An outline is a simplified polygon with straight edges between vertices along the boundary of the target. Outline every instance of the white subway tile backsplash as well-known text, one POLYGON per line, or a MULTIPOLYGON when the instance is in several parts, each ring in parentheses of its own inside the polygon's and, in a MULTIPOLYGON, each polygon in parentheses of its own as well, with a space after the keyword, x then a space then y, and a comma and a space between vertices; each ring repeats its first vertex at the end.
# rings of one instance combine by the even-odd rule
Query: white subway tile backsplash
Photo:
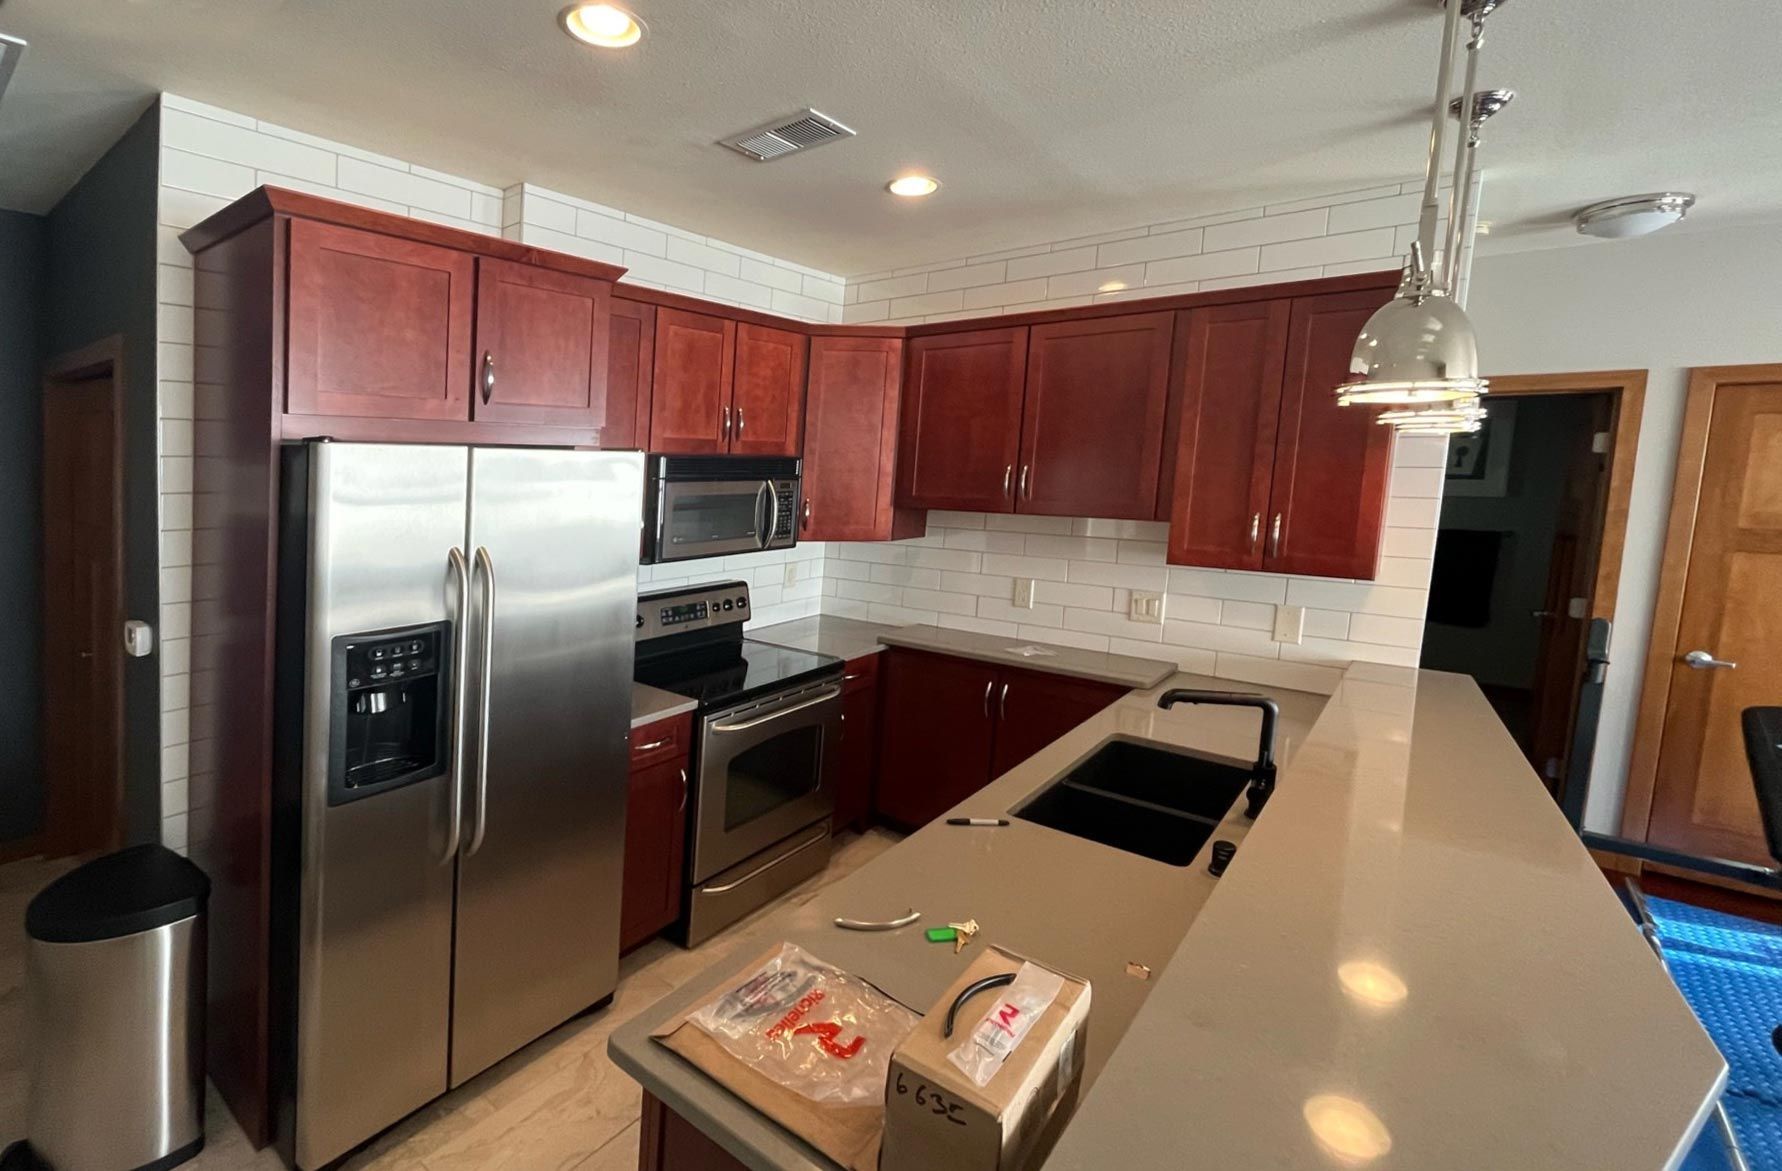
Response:
POLYGON ((963 264, 926 273, 926 291, 936 292, 1001 283, 1007 280, 1007 263, 1002 261, 983 264, 963 264))
MULTIPOLYGON (((1199 282, 1212 279, 1256 273, 1260 266, 1261 248, 1251 247, 1154 261, 1146 265, 1145 280, 1147 286, 1161 286, 1184 282, 1199 282)), ((1156 288, 1148 287, 1142 295, 1160 295, 1156 288)))
POLYGON ((1273 271, 1393 255, 1394 241, 1393 228, 1377 229, 1267 245, 1262 248, 1261 265, 1264 270, 1273 271))
MULTIPOLYGON (((663 232, 631 222, 623 218, 582 209, 576 211, 575 234, 642 255, 658 258, 667 257, 667 235, 663 232)), ((737 265, 732 265, 728 275, 737 275, 737 265)), ((730 257, 734 262, 740 258, 730 257)))
POLYGON ((666 240, 667 258, 729 277, 740 277, 740 262, 742 258, 736 254, 714 248, 702 242, 678 236, 668 236, 666 240))
POLYGON ((966 309, 981 309, 1019 305, 1042 300, 1047 296, 1048 280, 1043 277, 1034 277, 1000 284, 965 289, 959 308, 966 309))
POLYGON ((1007 262, 1007 279, 1012 283, 1030 278, 1090 269, 1097 266, 1097 250, 1093 245, 1037 254, 1032 256, 1013 259, 1007 262))
POLYGON ((1292 213, 1238 221, 1205 228, 1203 250, 1209 252, 1322 236, 1328 231, 1329 208, 1320 207, 1292 213))
POLYGON ((417 208, 466 219, 471 215, 471 193, 465 188, 353 158, 343 157, 339 160, 338 184, 343 191, 361 193, 417 208))
POLYGON ((1172 232, 1156 233, 1102 245, 1097 250, 1097 263, 1102 266, 1112 266, 1194 255, 1203 251, 1204 231, 1199 228, 1172 232))
POLYGON ((161 181, 166 186, 232 201, 257 187, 256 169, 184 150, 166 148, 161 154, 161 181))

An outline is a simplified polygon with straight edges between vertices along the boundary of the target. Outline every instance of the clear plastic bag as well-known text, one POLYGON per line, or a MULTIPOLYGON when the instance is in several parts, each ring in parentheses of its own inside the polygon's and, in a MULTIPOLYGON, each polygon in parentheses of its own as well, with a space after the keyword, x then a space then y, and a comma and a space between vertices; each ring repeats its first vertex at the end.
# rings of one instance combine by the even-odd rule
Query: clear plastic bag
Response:
POLYGON ((996 997, 964 1040, 949 1053, 949 1060, 980 1088, 986 1085, 1063 989, 1063 978, 1059 974, 1029 963, 1023 963, 1012 983, 996 997))
POLYGON ((819 960, 794 945, 784 944, 776 955, 739 984, 689 1016, 690 1021, 716 1039, 732 1056, 779 1084, 817 1102, 838 1105, 863 1105, 883 1102, 890 1054, 916 1025, 920 1017, 862 980, 819 960))

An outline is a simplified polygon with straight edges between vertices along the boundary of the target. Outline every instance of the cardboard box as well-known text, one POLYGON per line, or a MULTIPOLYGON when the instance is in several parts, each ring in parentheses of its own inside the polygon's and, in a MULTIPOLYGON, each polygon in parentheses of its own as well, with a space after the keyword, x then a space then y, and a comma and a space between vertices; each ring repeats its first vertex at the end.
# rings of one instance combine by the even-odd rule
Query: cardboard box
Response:
POLYGON ((1048 1149, 1072 1111, 1080 1084, 1091 990, 1088 981, 1001 948, 987 947, 954 983, 892 1055, 888 1080, 880 1171, 1017 1171, 1048 1149), (966 1038, 1002 988, 982 992, 960 1007, 951 1039, 941 1035, 949 1007, 965 987, 987 976, 1017 972, 1025 961, 1055 972, 1065 980, 1060 993, 981 1090, 947 1056, 966 1038))

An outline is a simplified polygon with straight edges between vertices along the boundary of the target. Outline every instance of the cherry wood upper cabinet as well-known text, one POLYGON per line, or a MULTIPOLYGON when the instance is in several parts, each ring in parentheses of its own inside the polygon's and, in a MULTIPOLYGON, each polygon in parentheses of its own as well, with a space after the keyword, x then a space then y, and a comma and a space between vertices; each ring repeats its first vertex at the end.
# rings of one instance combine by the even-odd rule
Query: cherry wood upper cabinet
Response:
POLYGON ((798 455, 803 439, 808 338, 801 334, 745 322, 736 327, 733 411, 729 450, 737 454, 798 455))
POLYGON ((732 430, 731 409, 737 323, 725 318, 662 306, 656 311, 655 342, 649 451, 665 453, 719 453, 728 450, 732 430))
POLYGON ((926 526, 923 513, 893 507, 893 500, 903 340, 877 337, 819 336, 811 339, 806 414, 802 490, 804 509, 798 537, 803 540, 883 541, 923 535, 926 526))
POLYGON ((600 447, 609 448, 641 448, 647 446, 651 413, 656 307, 615 297, 611 305, 604 417, 597 420, 600 447))
POLYGON ((466 421, 470 414, 473 285, 476 257, 464 251, 332 224, 293 219, 290 224, 286 381, 286 410, 293 414, 466 421))
POLYGON ((1028 354, 1016 499, 1016 511, 1049 515, 1149 519, 1155 514, 1165 415, 1174 314, 1162 312, 1032 326, 1028 354))
POLYGON ((1192 310, 1178 314, 1175 383, 1179 397, 1174 443, 1173 488, 1164 495, 1170 506, 1168 550, 1170 562, 1218 568, 1261 570, 1292 303, 1278 300, 1192 310))
POLYGON ((998 678, 997 668, 988 664, 891 647, 881 653, 879 685, 882 694, 879 771, 873 806, 881 818, 906 827, 920 827, 989 782, 994 735, 993 694, 998 678))
POLYGON ((1014 511, 1014 476, 1018 455, 1028 340, 1027 327, 1010 327, 913 338, 907 345, 896 503, 910 508, 941 508, 991 512, 1014 511))
POLYGON ((493 258, 478 260, 474 396, 471 416, 479 420, 596 427, 604 421, 606 410, 611 282, 493 258))
POLYGON ((1364 579, 1375 577, 1384 524, 1394 429, 1377 424, 1377 408, 1337 406, 1334 388, 1349 377, 1348 363, 1356 337, 1371 314, 1391 296, 1387 290, 1297 298, 1292 303, 1263 568, 1276 572, 1364 579))

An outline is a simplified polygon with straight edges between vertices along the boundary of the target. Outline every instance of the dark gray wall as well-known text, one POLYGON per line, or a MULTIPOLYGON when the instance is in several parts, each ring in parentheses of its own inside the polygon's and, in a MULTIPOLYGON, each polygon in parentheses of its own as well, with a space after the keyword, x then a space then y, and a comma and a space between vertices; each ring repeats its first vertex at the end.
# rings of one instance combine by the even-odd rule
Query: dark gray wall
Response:
POLYGON ((12 211, 0 211, 0 502, 0 613, 6 620, 0 622, 0 842, 27 836, 40 829, 42 810, 39 638, 41 608, 39 586, 41 511, 40 493, 41 429, 40 340, 47 233, 43 217, 12 211))
MULTIPOLYGON (((48 213, 48 270, 43 353, 52 358, 116 334, 124 338, 124 584, 126 616, 158 624, 158 515, 156 331, 158 115, 152 106, 48 213)), ((125 820, 129 842, 159 840, 160 729, 158 659, 152 656, 125 659, 125 820)))

